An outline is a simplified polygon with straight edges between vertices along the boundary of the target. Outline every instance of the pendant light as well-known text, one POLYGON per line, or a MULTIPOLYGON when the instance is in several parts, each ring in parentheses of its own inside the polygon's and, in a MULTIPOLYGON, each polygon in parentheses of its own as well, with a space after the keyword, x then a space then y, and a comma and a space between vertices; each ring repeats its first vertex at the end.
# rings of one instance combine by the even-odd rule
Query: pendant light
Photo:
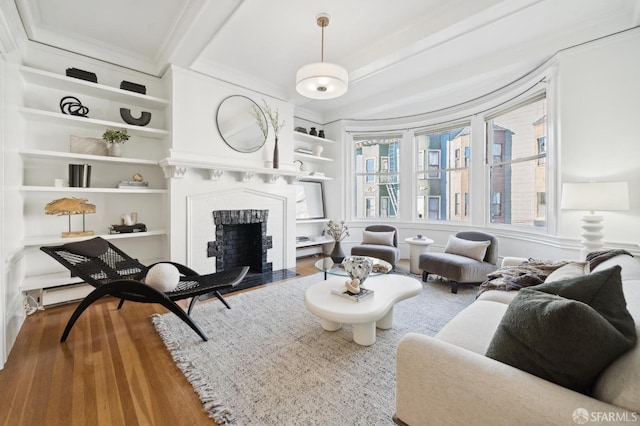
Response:
POLYGON ((324 62, 324 28, 329 25, 329 15, 325 14, 321 14, 317 16, 317 25, 322 28, 321 57, 321 61, 303 66, 297 71, 296 78, 296 88, 297 92, 306 97, 313 99, 330 99, 338 97, 346 93, 348 88, 348 74, 346 70, 338 65, 326 62, 324 62))

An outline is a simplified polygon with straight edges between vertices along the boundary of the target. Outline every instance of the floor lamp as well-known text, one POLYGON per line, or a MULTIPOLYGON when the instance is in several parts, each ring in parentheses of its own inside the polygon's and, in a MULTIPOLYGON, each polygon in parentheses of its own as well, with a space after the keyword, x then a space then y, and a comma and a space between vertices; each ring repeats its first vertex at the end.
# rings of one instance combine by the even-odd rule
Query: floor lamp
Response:
POLYGON ((603 246, 603 217, 593 213, 597 211, 616 211, 629 210, 628 182, 585 182, 583 183, 564 183, 562 191, 561 208, 569 210, 586 210, 591 212, 582 217, 582 238, 581 242, 583 247, 580 253, 580 259, 584 260, 589 252, 600 250, 603 246))

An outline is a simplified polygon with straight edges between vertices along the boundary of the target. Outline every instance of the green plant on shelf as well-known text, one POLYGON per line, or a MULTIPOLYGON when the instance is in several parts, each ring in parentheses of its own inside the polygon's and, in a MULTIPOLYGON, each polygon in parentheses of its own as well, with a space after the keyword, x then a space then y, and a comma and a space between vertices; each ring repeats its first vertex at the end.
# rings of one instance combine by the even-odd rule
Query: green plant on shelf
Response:
POLYGON ((101 138, 111 144, 116 143, 120 143, 124 144, 125 142, 129 140, 130 136, 128 134, 126 129, 119 130, 107 129, 101 138))

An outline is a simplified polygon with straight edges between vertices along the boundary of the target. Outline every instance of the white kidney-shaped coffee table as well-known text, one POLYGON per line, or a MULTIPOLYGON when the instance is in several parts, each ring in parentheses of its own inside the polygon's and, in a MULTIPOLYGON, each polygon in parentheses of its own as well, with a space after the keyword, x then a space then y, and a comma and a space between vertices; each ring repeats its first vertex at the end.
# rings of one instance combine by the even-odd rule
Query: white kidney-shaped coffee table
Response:
POLYGON ((422 289, 422 285, 420 281, 414 278, 393 274, 368 277, 363 287, 375 291, 373 295, 363 300, 356 302, 331 293, 331 289, 344 289, 345 277, 334 276, 312 285, 306 290, 304 300, 305 305, 310 312, 320 318, 322 328, 327 331, 337 331, 344 324, 353 324, 353 338, 356 343, 365 346, 373 345, 376 340, 376 327, 382 329, 391 329, 393 322, 393 310, 394 304, 405 299, 418 295, 422 289))

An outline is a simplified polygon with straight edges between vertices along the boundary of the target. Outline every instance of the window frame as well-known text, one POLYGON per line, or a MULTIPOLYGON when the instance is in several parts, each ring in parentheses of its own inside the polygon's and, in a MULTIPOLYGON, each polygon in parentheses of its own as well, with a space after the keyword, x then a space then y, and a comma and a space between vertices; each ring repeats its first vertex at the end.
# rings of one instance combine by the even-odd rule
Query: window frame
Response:
MULTIPOLYGON (((547 200, 554 192, 553 187, 555 180, 549 160, 548 142, 552 137, 551 128, 548 121, 552 119, 554 110, 551 104, 548 86, 521 96, 504 105, 489 112, 483 116, 483 124, 485 128, 485 149, 494 144, 493 137, 489 135, 489 123, 496 118, 544 99, 546 100, 546 132, 544 136, 547 150, 543 153, 539 153, 538 137, 534 139, 536 144, 535 154, 522 156, 508 161, 503 158, 499 162, 495 162, 493 156, 487 155, 485 163, 489 204, 485 210, 487 213, 485 227, 490 228, 504 228, 536 234, 548 234, 555 232, 556 226, 555 220, 549 216, 547 206, 544 226, 537 225, 537 204, 533 208, 531 224, 508 223, 492 222, 493 210, 492 197, 494 193, 491 187, 491 171, 494 166, 507 166, 531 161, 535 162, 534 168, 541 165, 545 166, 545 190, 547 194, 547 200), (546 161, 539 165, 539 158, 546 157, 546 161)), ((503 196, 502 202, 501 217, 505 216, 503 196)), ((534 204, 536 201, 537 191, 533 195, 534 204)))
POLYGON ((390 221, 398 220, 402 209, 400 199, 401 172, 399 164, 402 151, 400 147, 403 136, 394 132, 374 135, 368 132, 350 134, 350 143, 344 145, 349 153, 345 157, 351 164, 353 186, 350 186, 347 205, 351 212, 350 216, 352 221, 373 221, 382 217, 390 221), (377 143, 367 144, 366 141, 387 141, 378 145, 389 145, 388 155, 366 155, 365 151, 359 151, 377 143), (375 186, 375 189, 368 190, 361 188, 365 191, 358 194, 358 179, 362 179, 361 183, 364 185, 375 186), (385 217, 382 211, 379 211, 382 205, 380 200, 386 196, 388 204, 388 210, 385 217), (391 165, 392 155, 399 161, 397 166, 391 165), (367 167, 367 161, 373 162, 373 173, 367 173, 372 169, 367 167), (367 208, 367 202, 371 203, 371 208, 367 208), (365 144, 358 146, 359 142, 365 142, 365 144), (360 160, 356 159, 360 155, 362 156, 360 160), (385 194, 385 191, 394 193, 385 194), (385 167, 386 171, 380 169, 385 167), (364 170, 359 172, 358 168, 364 170), (395 168, 399 170, 392 171, 395 168))
MULTIPOLYGON (((420 218, 417 214, 418 210, 416 205, 411 206, 416 213, 414 220, 421 222, 436 220, 440 223, 470 223, 470 215, 462 215, 462 192, 468 191, 472 160, 471 158, 473 151, 471 143, 472 132, 472 120, 457 120, 449 123, 423 127, 415 130, 411 135, 414 141, 414 149, 415 155, 419 156, 423 150, 427 152, 427 161, 426 170, 422 171, 417 166, 414 172, 413 190, 416 191, 412 199, 414 203, 418 202, 418 184, 420 180, 428 181, 440 179, 448 179, 445 185, 449 185, 457 179, 464 179, 464 184, 457 193, 459 194, 459 201, 456 208, 454 191, 442 190, 439 196, 440 210, 437 215, 439 219, 433 219, 428 204, 425 213, 425 217, 420 218), (456 133, 452 133, 449 142, 454 142, 444 153, 444 148, 433 148, 418 146, 419 137, 430 135, 444 134, 456 130, 461 130, 456 133), (438 159, 439 169, 435 169, 435 161, 428 161, 438 159), (455 142, 457 138, 461 138, 459 142, 455 142), (460 172, 465 174, 460 177, 460 172), (465 157, 463 162, 463 152, 465 157)), ((427 198, 427 204, 434 194, 424 194, 427 198)))

